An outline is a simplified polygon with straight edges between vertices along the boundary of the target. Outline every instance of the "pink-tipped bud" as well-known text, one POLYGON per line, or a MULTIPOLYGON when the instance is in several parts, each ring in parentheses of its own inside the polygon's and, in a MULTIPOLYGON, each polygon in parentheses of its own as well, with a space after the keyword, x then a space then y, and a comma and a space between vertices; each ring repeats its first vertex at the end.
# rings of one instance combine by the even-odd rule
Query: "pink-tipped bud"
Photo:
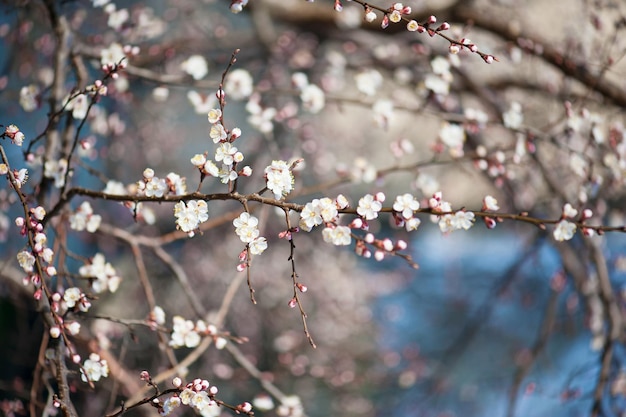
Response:
POLYGON ((295 297, 289 300, 288 305, 291 309, 292 308, 296 307, 297 303, 297 301, 295 297))
POLYGON ((299 283, 296 284, 296 285, 299 290, 303 293, 305 293, 308 289, 306 285, 299 283))
POLYGON ((236 269, 238 272, 242 272, 246 270, 247 267, 245 263, 241 263, 237 265, 236 269))
POLYGON ((450 24, 447 22, 443 22, 437 29, 437 31, 442 31, 449 30, 450 28, 450 24))
POLYGON ((140 379, 143 381, 150 381, 151 379, 150 373, 146 370, 142 370, 140 374, 140 379))
POLYGON ((364 223, 364 221, 360 218, 355 218, 349 225, 350 228, 359 229, 360 229, 363 227, 364 223))
POLYGON ((433 15, 431 15, 428 20, 428 24, 433 24, 437 22, 437 18, 433 15))
POLYGON ((497 223, 494 218, 488 217, 486 217, 483 219, 485 224, 488 229, 492 229, 496 227, 497 223))
POLYGON ((381 24, 381 28, 384 29, 386 29, 389 25, 389 18, 387 14, 386 13, 383 17, 381 24))

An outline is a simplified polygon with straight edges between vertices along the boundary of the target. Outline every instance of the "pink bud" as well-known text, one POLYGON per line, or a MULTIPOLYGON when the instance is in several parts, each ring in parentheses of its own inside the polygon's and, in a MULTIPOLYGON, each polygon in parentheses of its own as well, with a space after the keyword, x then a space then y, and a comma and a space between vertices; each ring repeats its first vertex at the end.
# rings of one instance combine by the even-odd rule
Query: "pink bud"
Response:
POLYGON ((297 301, 295 297, 293 298, 289 301, 288 305, 290 308, 294 308, 297 304, 297 301))
POLYGON ((300 283, 297 283, 296 285, 299 290, 304 293, 305 292, 308 290, 307 286, 300 283))
POLYGON ((35 274, 30 277, 31 283, 35 285, 36 287, 40 286, 41 282, 39 275, 35 274))
POLYGON ((405 250, 408 246, 407 242, 403 240, 399 240, 396 242, 395 249, 398 250, 405 250))
POLYGON ((488 229, 492 229, 495 228, 497 223, 496 222, 493 218, 489 217, 486 217, 483 219, 485 224, 488 229))
POLYGON ((350 228, 359 229, 360 229, 363 227, 364 221, 360 218, 355 218, 349 225, 350 228))
POLYGON ((80 363, 81 359, 81 356, 78 354, 73 354, 72 357, 72 361, 75 363, 80 363))
POLYGON ((140 379, 144 381, 149 381, 151 378, 149 372, 145 370, 142 370, 140 374, 140 379))
POLYGON ((383 17, 381 24, 381 28, 384 29, 386 29, 389 25, 389 18, 387 14, 386 13, 383 17))
POLYGON ((238 272, 242 272, 246 270, 246 266, 247 267, 245 263, 241 263, 237 265, 236 269, 238 272))
POLYGON ((378 261, 382 261, 384 259, 385 255, 385 253, 381 250, 376 250, 374 254, 374 259, 378 261))
POLYGON ((433 15, 431 15, 428 20, 428 24, 433 24, 437 22, 437 18, 433 15))
POLYGON ((583 227, 582 230, 584 236, 591 237, 595 235, 595 230, 587 227, 583 227))

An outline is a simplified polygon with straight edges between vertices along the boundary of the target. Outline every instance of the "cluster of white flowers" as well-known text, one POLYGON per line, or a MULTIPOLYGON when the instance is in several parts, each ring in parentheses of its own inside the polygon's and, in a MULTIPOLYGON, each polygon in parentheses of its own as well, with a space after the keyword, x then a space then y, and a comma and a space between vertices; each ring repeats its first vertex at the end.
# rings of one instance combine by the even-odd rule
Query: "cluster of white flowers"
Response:
POLYGON ((90 263, 84 265, 79 268, 79 274, 83 277, 92 279, 91 284, 92 289, 97 293, 100 293, 107 290, 113 293, 118 289, 121 279, 116 273, 115 268, 108 262, 106 262, 104 255, 98 252, 93 258, 90 263))
POLYGON ((337 246, 346 246, 351 244, 352 237, 350 228, 346 226, 336 225, 331 224, 323 229, 322 234, 323 238, 325 242, 331 243, 337 246))
POLYGON ((239 217, 233 220, 233 224, 235 227, 235 231, 241 241, 247 244, 251 254, 258 255, 264 252, 267 248, 267 241, 265 237, 259 236, 260 232, 258 228, 258 219, 254 216, 246 212, 242 212, 239 217))
POLYGON ((198 228, 200 224, 208 220, 208 204, 203 200, 192 200, 185 203, 184 201, 180 201, 174 205, 174 215, 176 218, 176 222, 177 228, 193 236, 194 231, 198 228))
POLYGON ((405 194, 397 196, 392 207, 394 211, 400 215, 400 219, 396 219, 398 226, 404 225, 407 231, 412 231, 417 229, 421 223, 420 219, 414 216, 415 212, 420 209, 419 201, 412 195, 406 192, 405 194))
POLYGON ((186 319, 177 315, 172 318, 173 324, 171 338, 168 344, 174 348, 178 348, 182 347, 193 348, 199 345, 201 340, 202 336, 211 336, 214 340, 216 348, 221 349, 226 345, 227 341, 226 339, 217 335, 218 334, 216 326, 211 324, 207 325, 203 320, 197 320, 195 323, 191 320, 186 319))
POLYGON ((440 219, 438 224, 442 233, 448 233, 453 231, 462 229, 467 230, 473 226, 475 216, 473 212, 471 212, 460 210, 453 214, 449 214, 443 215, 440 219))
POLYGON ((294 183, 294 178, 290 166, 287 162, 280 160, 274 160, 264 171, 266 180, 267 188, 274 193, 274 197, 278 200, 289 194, 292 191, 294 183))
POLYGON ((103 359, 101 359, 99 355, 95 353, 91 353, 88 360, 87 358, 84 363, 80 370, 81 372, 81 377, 82 381, 86 382, 90 381, 95 382, 99 381, 101 378, 108 377, 109 369, 107 361, 103 359))
POLYGON ((5 135, 10 138, 12 142, 18 146, 22 146, 25 136, 15 124, 12 124, 5 127, 4 135, 5 135))
POLYGON ((74 230, 81 231, 86 229, 88 232, 93 233, 98 229, 101 223, 101 216, 94 213, 92 207, 88 201, 84 201, 75 212, 71 215, 69 219, 70 223, 70 227, 74 230))
POLYGON ((335 223, 338 219, 338 208, 344 208, 348 206, 348 202, 342 194, 334 201, 328 198, 315 199, 305 205, 300 215, 299 227, 305 231, 310 231, 314 227, 323 223, 335 223))
POLYGON ((148 197, 152 197, 159 198, 165 195, 181 195, 186 194, 187 190, 186 183, 186 179, 172 172, 167 175, 165 179, 155 176, 155 172, 150 168, 146 168, 143 173, 143 180, 136 183, 136 190, 140 195, 144 195, 148 197))
MULTIPOLYGON (((182 405, 186 405, 191 407, 197 411, 202 417, 216 417, 220 415, 221 410, 214 398, 218 391, 217 386, 211 386, 207 380, 197 378, 186 385, 182 391, 167 399, 160 406, 160 416, 168 416, 172 411, 182 405)), ((173 380, 174 387, 181 388, 182 382, 178 377, 173 380)), ((244 410, 247 412, 251 411, 251 407, 244 410)))
POLYGON ((82 291, 77 287, 72 287, 65 290, 63 297, 64 306, 66 310, 76 307, 83 312, 87 312, 91 306, 90 302, 82 291))
MULTIPOLYGON (((29 223, 22 217, 16 217, 15 222, 16 226, 20 227, 23 235, 27 233, 27 229, 34 230, 32 252, 26 250, 20 251, 17 255, 18 262, 21 268, 30 275, 34 272, 37 259, 38 257, 42 263, 43 272, 49 276, 53 276, 57 273, 56 269, 52 263, 54 254, 53 250, 47 247, 47 236, 43 232, 44 228, 41 222, 45 217, 46 213, 43 207, 39 206, 34 208, 29 209, 30 217, 29 223)), ((33 282, 37 285, 41 277, 39 277, 33 282)), ((28 284, 29 280, 25 279, 24 283, 28 284)), ((37 278, 37 275, 32 276, 37 278)))
MULTIPOLYGON (((572 239, 576 232, 577 228, 576 224, 571 222, 567 220, 568 218, 573 219, 578 215, 578 210, 574 209, 571 204, 567 203, 563 206, 562 215, 562 219, 558 222, 554 231, 553 232, 553 236, 555 240, 560 242, 572 239)), ((584 212, 583 219, 591 217, 591 210, 584 212)))
POLYGON ((209 135, 213 142, 218 145, 214 156, 214 160, 221 165, 221 169, 212 161, 207 159, 205 154, 196 154, 191 159, 191 163, 199 169, 202 174, 220 178, 223 183, 227 183, 235 180, 240 176, 251 176, 252 170, 248 165, 238 171, 235 169, 236 164, 244 160, 244 156, 232 143, 243 134, 239 128, 233 128, 229 133, 222 124, 222 113, 221 109, 213 108, 208 111, 208 119, 212 126, 210 130, 209 135))
POLYGON ((450 203, 442 199, 442 193, 437 191, 429 201, 429 207, 436 213, 448 213, 446 214, 435 216, 442 233, 448 233, 453 231, 462 229, 467 230, 473 226, 475 218, 475 216, 473 212, 462 210, 452 213, 452 209, 450 203))
POLYGON ((304 109, 311 113, 318 113, 325 107, 325 93, 321 88, 314 84, 309 83, 308 78, 304 73, 296 73, 292 75, 292 82, 296 88, 300 91, 300 97, 304 109))
POLYGON ((199 345, 201 338, 200 333, 206 331, 207 327, 204 321, 200 320, 199 319, 195 325, 192 320, 187 320, 178 315, 173 317, 173 328, 169 345, 175 348, 186 347, 193 348, 199 345))
POLYGON ((555 240, 560 242, 572 239, 575 233, 577 228, 576 224, 573 223, 566 220, 561 220, 557 224, 553 234, 555 240))

